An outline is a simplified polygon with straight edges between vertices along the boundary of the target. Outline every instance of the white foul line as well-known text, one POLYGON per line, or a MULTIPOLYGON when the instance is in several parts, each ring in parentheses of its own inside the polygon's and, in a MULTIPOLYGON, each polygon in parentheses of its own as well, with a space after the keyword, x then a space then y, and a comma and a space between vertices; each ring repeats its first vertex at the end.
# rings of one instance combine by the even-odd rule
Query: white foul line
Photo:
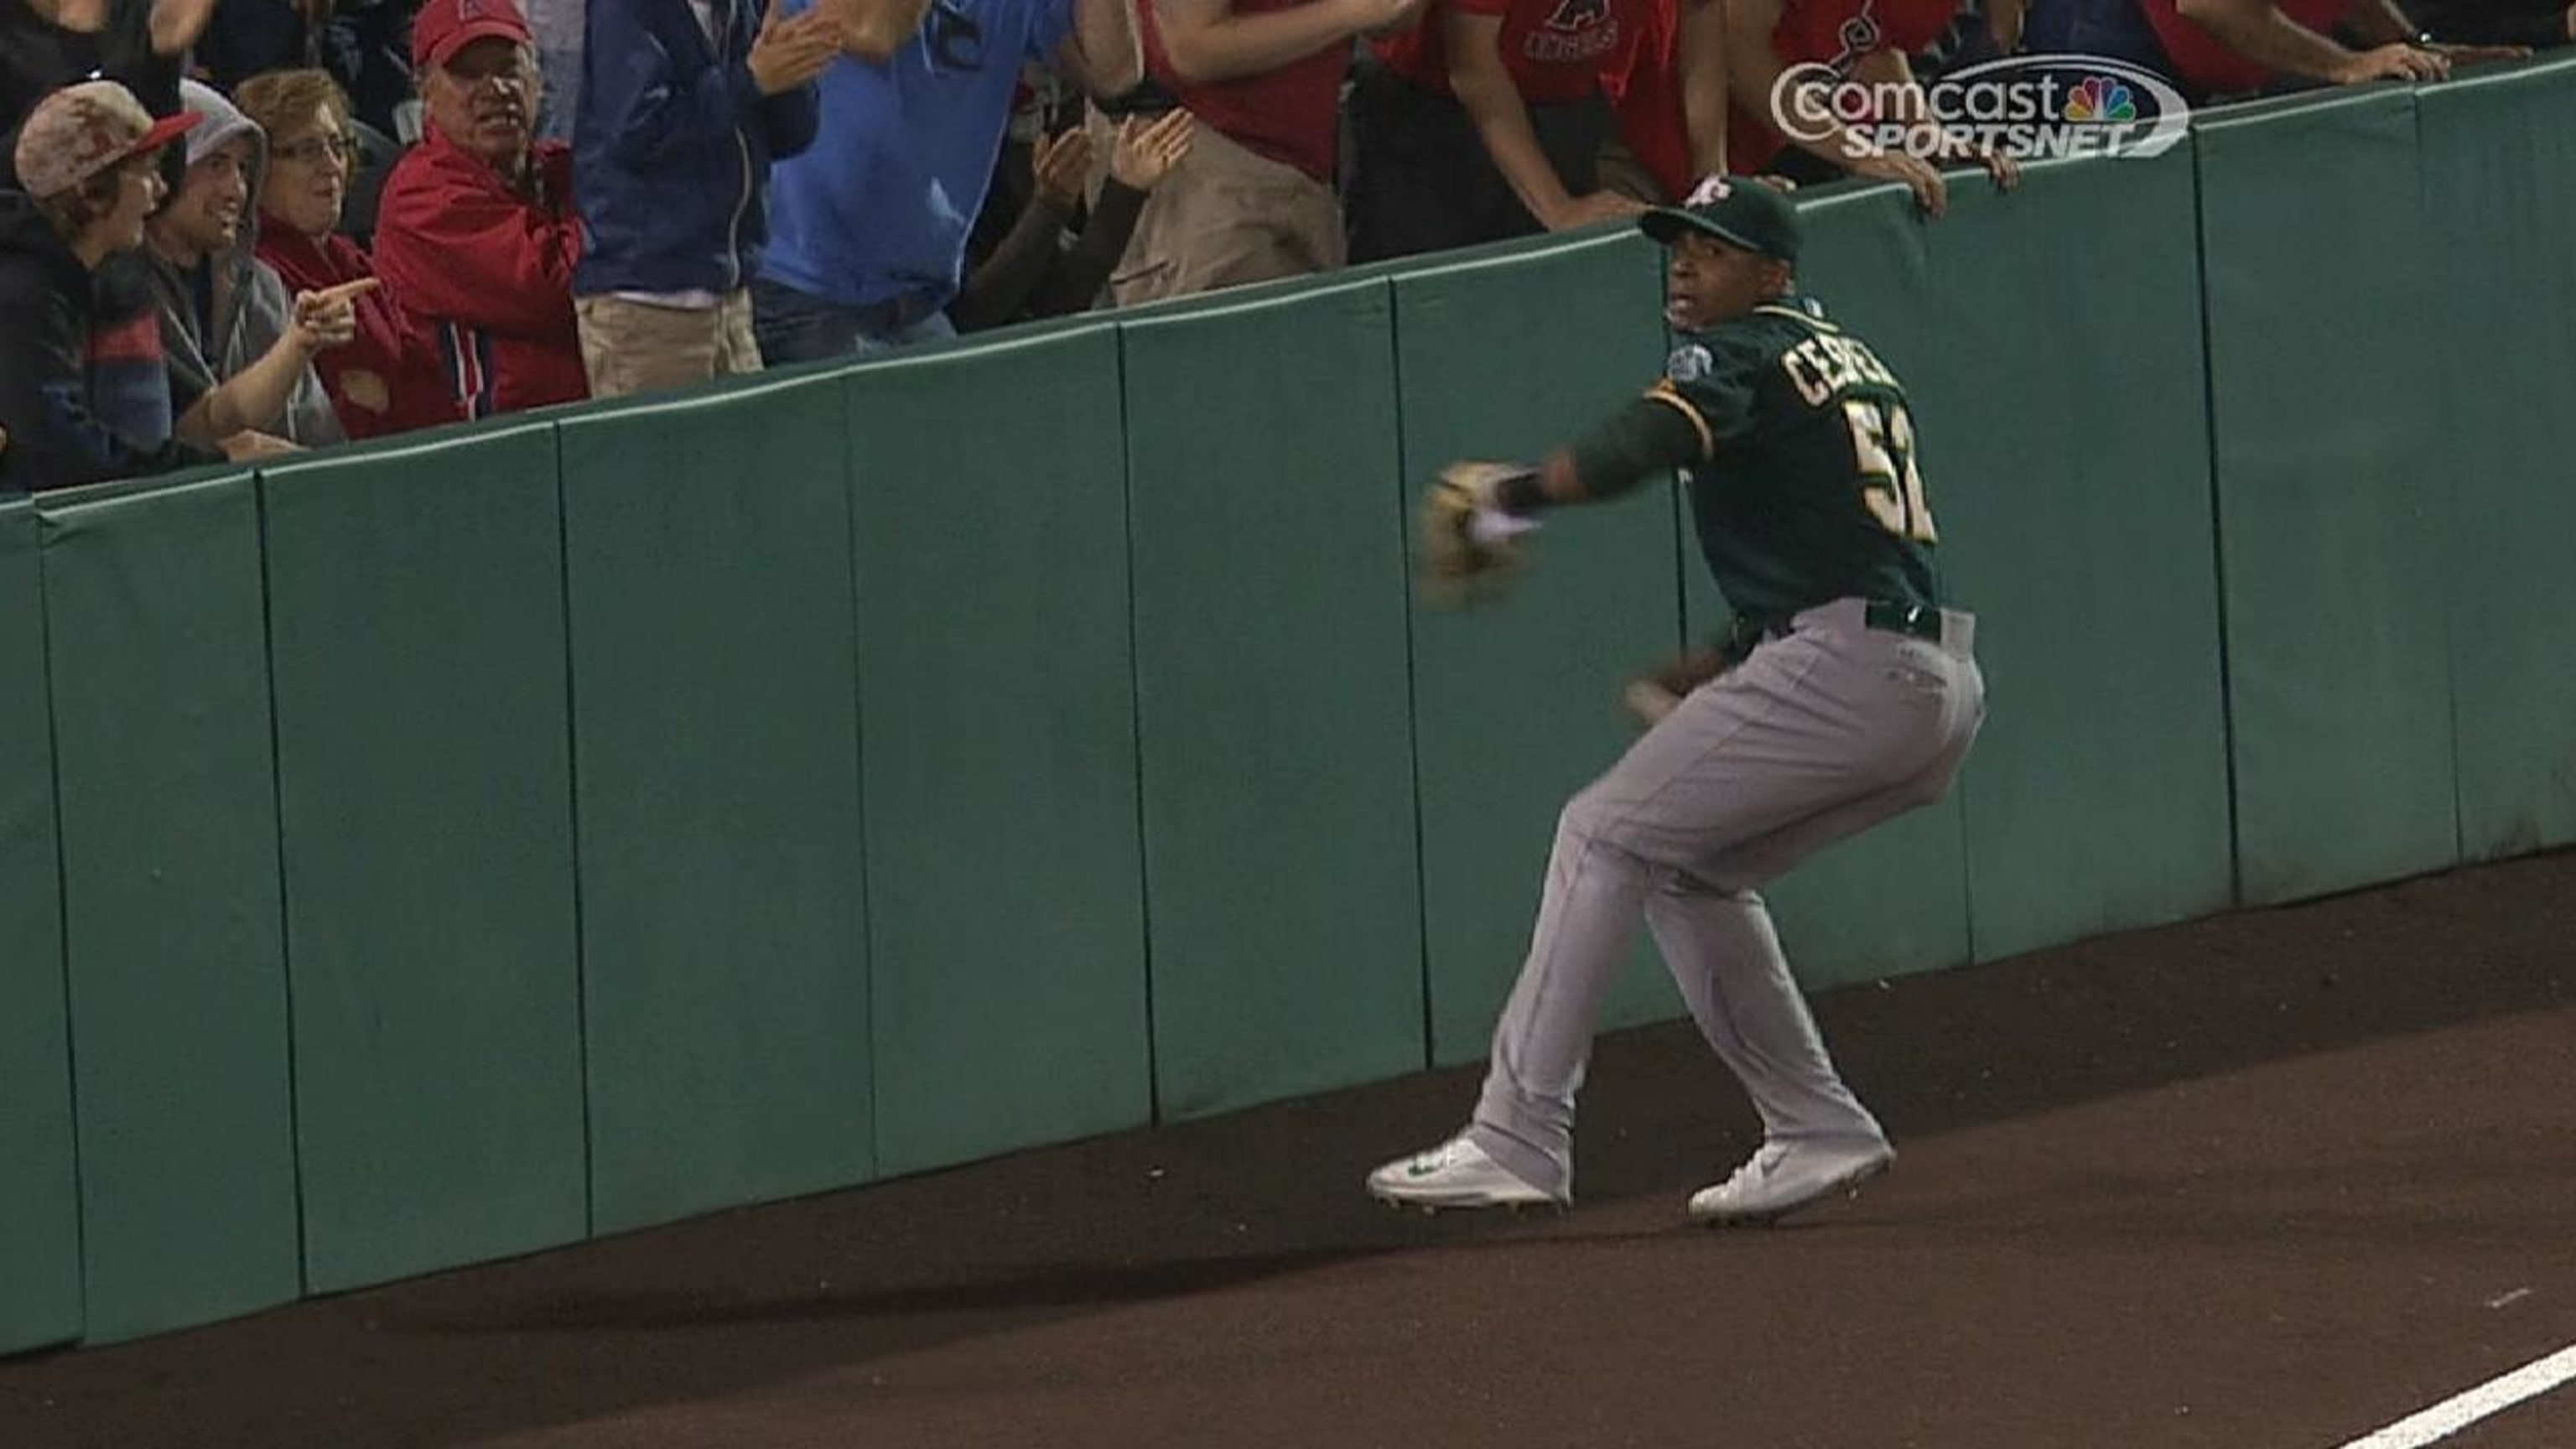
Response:
POLYGON ((2445 1438, 2478 1421, 2576 1379, 2576 1344, 2444 1401, 2385 1428, 2343 1445, 2339 1449, 2416 1449, 2445 1438))

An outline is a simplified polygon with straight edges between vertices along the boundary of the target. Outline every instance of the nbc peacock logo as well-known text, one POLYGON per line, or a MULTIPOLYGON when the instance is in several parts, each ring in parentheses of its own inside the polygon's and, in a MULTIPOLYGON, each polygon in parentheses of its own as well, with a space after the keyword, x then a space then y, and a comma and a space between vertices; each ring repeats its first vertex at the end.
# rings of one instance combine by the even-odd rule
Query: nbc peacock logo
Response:
POLYGON ((2062 116, 2069 123, 2127 123, 2137 119, 2137 110, 2130 87, 2113 77, 2089 76, 2071 91, 2062 116))

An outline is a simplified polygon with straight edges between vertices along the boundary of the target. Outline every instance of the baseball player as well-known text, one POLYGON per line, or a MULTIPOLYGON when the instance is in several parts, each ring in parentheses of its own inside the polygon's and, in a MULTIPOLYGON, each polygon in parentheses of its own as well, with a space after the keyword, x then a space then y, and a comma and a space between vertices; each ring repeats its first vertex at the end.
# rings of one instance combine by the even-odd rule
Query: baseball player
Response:
POLYGON ((1694 689, 1563 810, 1528 956, 1496 1030, 1488 1073, 1470 1125, 1456 1137, 1370 1173, 1368 1191, 1385 1201, 1440 1209, 1572 1202, 1572 1119, 1602 996, 1623 967, 1635 923, 1643 915, 1704 1037, 1759 1108, 1765 1141, 1733 1175, 1690 1198, 1689 1216, 1704 1223, 1768 1222, 1880 1173, 1894 1157, 1881 1126, 1840 1080, 1795 984, 1758 888, 1821 848, 1944 795, 1984 719, 1983 680, 1972 653, 1973 616, 1945 606, 1932 556, 1936 541, 1906 391, 1878 356, 1791 289, 1801 227, 1788 197, 1765 183, 1713 175, 1680 206, 1647 212, 1640 226, 1669 250, 1667 314, 1680 338, 1661 380, 1537 466, 1454 464, 1426 498, 1425 570, 1453 582, 1506 562, 1550 510, 1618 497, 1676 467, 1686 470, 1702 552, 1735 617, 1722 674, 1694 689))

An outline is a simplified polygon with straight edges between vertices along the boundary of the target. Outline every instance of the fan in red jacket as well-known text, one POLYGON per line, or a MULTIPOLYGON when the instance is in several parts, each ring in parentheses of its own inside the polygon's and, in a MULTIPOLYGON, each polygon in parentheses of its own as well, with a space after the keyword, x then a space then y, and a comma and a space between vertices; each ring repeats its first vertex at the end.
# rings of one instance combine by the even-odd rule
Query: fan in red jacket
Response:
POLYGON ((375 266, 403 308, 433 333, 460 409, 471 418, 585 398, 589 393, 572 307, 572 277, 581 253, 580 223, 573 206, 570 148, 532 137, 538 85, 534 48, 526 22, 512 0, 430 0, 415 20, 413 51, 428 120, 423 140, 394 165, 380 198, 375 266))
MULTIPOLYGON (((258 197, 257 257, 277 271, 291 291, 320 291, 376 275, 374 262, 356 242, 336 230, 342 219, 355 147, 349 132, 349 103, 330 73, 317 69, 269 71, 244 82, 235 98, 243 112, 269 135, 269 162, 258 197)), ((382 287, 354 298, 358 334, 349 345, 322 352, 313 362, 340 422, 352 439, 371 438, 459 420, 464 414, 432 339, 382 287)))

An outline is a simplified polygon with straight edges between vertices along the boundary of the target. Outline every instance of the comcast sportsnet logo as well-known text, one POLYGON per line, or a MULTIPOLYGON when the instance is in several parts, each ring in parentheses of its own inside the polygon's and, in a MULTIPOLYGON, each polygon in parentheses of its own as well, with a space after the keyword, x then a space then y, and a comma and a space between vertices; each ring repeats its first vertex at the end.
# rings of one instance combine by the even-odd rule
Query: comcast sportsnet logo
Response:
POLYGON ((2124 61, 2088 54, 2005 58, 1958 70, 1924 88, 1928 114, 1907 86, 1855 80, 1826 65, 1791 66, 1773 87, 1770 102, 1773 125, 1790 139, 1831 148, 1839 134, 1864 154, 1903 153, 1926 159, 1957 159, 1992 151, 2020 159, 2095 155, 2149 158, 2170 149, 2188 132, 2189 106, 2161 76, 2124 61))

